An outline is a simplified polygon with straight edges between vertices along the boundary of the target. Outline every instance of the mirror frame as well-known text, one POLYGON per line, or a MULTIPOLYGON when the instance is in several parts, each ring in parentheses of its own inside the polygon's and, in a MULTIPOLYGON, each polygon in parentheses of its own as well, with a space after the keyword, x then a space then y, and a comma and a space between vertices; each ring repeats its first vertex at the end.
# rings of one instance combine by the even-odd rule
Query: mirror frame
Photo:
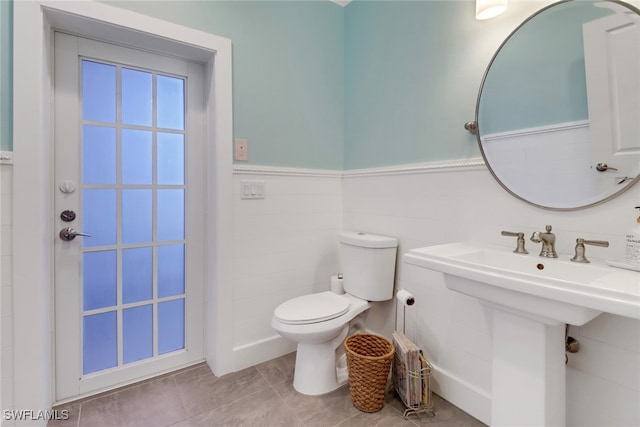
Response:
MULTIPOLYGON (((473 122, 476 131, 475 133, 479 148, 485 164, 496 181, 510 194, 516 198, 530 204, 543 209, 555 211, 574 211, 589 208, 606 202, 618 196, 637 184, 640 180, 640 174, 636 175, 628 184, 621 189, 592 203, 571 207, 552 207, 543 205, 527 199, 511 190, 505 183, 500 180, 489 162, 482 145, 481 136, 479 126, 479 116, 480 102, 485 82, 492 66, 497 57, 501 52, 504 46, 510 41, 512 37, 528 23, 542 13, 556 6, 572 2, 577 2, 581 0, 561 0, 544 7, 535 12, 518 25, 504 40, 493 55, 486 69, 481 82, 477 97, 475 115, 475 122, 473 122)), ((599 0, 606 2, 615 3, 630 9, 640 16, 640 9, 630 4, 620 0, 599 0)))

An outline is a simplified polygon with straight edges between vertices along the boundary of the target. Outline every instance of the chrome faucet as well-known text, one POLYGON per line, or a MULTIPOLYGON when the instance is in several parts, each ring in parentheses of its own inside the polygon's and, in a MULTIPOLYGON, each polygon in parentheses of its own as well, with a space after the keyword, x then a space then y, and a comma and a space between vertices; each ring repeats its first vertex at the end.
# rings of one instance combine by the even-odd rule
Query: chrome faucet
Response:
POLYGON ((546 225, 546 232, 541 232, 537 231, 532 234, 530 240, 536 243, 542 243, 541 250, 539 256, 544 257, 557 258, 558 256, 555 249, 555 234, 551 232, 553 226, 549 225, 546 225))

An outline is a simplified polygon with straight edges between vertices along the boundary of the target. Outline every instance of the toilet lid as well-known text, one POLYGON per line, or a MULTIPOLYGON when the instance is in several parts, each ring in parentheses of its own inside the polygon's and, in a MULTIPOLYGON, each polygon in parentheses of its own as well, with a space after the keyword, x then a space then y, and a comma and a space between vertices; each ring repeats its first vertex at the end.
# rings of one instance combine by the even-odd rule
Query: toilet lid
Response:
POLYGON ((320 322, 332 319, 340 316, 348 311, 350 301, 346 298, 329 291, 325 292, 301 296, 294 298, 283 303, 275 309, 274 315, 279 321, 289 324, 303 324, 320 322))

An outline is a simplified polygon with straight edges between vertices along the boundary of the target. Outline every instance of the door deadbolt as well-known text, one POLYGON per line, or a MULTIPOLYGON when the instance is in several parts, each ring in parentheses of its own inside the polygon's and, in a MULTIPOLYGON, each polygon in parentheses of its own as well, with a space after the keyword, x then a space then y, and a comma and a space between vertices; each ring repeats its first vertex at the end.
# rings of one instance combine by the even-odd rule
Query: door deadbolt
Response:
POLYGON ((66 210, 62 212, 61 212, 60 216, 61 220, 65 222, 69 222, 73 221, 76 217, 76 215, 74 211, 72 210, 66 210))

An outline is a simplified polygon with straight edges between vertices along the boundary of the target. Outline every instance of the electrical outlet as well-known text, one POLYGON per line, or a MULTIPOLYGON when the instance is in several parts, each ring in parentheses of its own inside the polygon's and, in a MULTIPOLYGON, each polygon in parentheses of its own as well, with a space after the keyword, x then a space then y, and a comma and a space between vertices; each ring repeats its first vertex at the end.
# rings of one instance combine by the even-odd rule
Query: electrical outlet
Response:
POLYGON ((236 138, 234 144, 234 159, 237 161, 248 161, 248 140, 236 138))

